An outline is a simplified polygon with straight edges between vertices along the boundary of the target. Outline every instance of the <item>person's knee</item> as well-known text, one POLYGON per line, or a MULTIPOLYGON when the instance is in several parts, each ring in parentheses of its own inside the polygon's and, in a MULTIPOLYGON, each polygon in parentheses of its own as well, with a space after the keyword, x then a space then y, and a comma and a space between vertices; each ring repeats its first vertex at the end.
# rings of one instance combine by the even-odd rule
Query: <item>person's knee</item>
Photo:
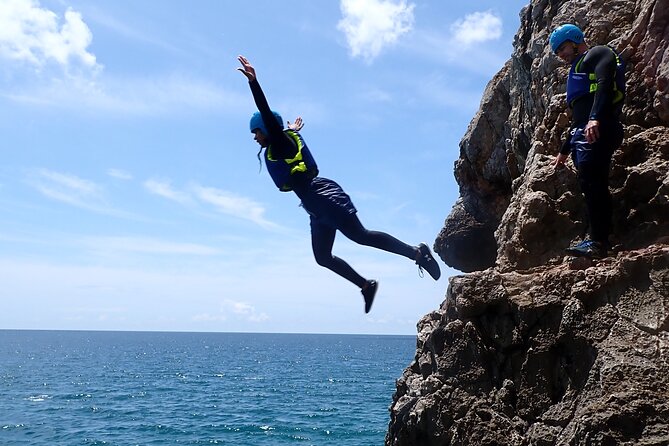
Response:
POLYGON ((357 244, 362 245, 369 246, 371 243, 371 239, 369 231, 364 230, 362 231, 357 231, 349 234, 345 234, 350 240, 357 244))
POLYGON ((344 226, 340 229, 343 234, 349 239, 355 243, 362 245, 371 245, 373 237, 373 232, 368 230, 361 225, 350 225, 348 226, 344 226))
POLYGON ((317 264, 323 267, 328 268, 332 265, 334 259, 331 253, 315 252, 314 253, 314 258, 317 264))

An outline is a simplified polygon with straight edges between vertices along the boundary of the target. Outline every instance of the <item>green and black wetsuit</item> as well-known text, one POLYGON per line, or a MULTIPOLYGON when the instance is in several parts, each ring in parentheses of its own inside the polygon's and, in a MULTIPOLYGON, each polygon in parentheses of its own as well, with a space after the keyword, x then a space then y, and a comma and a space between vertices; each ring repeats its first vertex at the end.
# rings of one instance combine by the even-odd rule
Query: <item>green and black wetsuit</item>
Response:
POLYGON ((566 141, 561 150, 563 154, 571 153, 578 170, 580 186, 585 199, 590 228, 590 239, 608 246, 611 221, 611 202, 608 177, 613 152, 621 145, 623 137, 623 128, 619 120, 624 96, 624 66, 618 55, 611 47, 601 45, 591 48, 572 64, 567 85, 567 96, 569 105, 572 109, 571 137, 566 141), (583 130, 590 119, 599 121, 599 140, 588 144, 583 130))

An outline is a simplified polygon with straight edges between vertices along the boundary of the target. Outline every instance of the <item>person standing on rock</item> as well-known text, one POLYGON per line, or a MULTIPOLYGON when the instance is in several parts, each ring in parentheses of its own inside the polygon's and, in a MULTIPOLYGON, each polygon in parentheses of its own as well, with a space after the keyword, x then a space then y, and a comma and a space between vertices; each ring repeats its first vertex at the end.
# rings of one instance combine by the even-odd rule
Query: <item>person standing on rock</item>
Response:
MULTIPOLYGON (((350 198, 337 183, 329 179, 317 176, 319 172, 315 161, 303 138, 298 132, 301 128, 301 118, 297 119, 294 126, 289 124, 288 129, 283 129, 283 120, 277 112, 271 110, 256 77, 256 70, 244 56, 238 56, 242 67, 238 69, 248 80, 258 111, 253 114, 250 121, 250 129, 256 141, 264 151, 265 165, 276 186, 283 192, 293 191, 300 199, 303 207, 310 216, 312 248, 316 262, 348 280, 360 288, 364 299, 366 314, 370 311, 378 286, 377 281, 365 279, 343 260, 333 255, 332 251, 337 229, 354 242, 404 256, 415 261, 421 270, 425 268, 434 280, 438 280, 441 274, 439 266, 426 244, 422 243, 415 247, 407 244, 386 233, 367 230, 356 216, 357 211, 350 198)), ((299 282, 299 271, 294 275, 299 282)))
POLYGON ((623 128, 619 118, 625 94, 624 63, 616 51, 609 46, 598 45, 591 48, 586 44, 582 30, 573 24, 565 24, 556 28, 548 39, 552 50, 560 59, 572 65, 567 80, 567 102, 572 111, 572 120, 569 137, 554 160, 555 168, 563 167, 570 153, 577 169, 581 190, 584 195, 589 223, 589 237, 565 250, 569 255, 596 258, 607 257, 609 248, 609 237, 612 214, 609 187, 609 170, 613 152, 621 145, 623 138, 623 128))

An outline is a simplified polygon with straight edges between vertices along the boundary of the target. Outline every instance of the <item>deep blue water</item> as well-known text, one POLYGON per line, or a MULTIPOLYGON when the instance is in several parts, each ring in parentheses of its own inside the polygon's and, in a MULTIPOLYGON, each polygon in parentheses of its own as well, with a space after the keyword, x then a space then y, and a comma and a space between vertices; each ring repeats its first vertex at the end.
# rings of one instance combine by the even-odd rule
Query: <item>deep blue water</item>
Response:
POLYGON ((405 336, 114 332, 26 331, 0 330, 0 445, 209 445, 326 445, 349 446, 382 445, 389 420, 388 410, 396 381, 415 354, 415 337, 405 336))

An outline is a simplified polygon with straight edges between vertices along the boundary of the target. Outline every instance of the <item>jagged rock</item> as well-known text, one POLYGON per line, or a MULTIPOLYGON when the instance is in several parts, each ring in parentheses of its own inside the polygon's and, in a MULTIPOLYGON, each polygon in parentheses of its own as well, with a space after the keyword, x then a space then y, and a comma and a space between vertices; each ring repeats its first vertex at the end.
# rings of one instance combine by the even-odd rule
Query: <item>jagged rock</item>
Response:
POLYGON ((621 253, 617 257, 575 265, 569 262, 522 271, 502 272, 496 269, 451 278, 446 300, 439 309, 420 320, 415 361, 398 381, 386 444, 424 446, 458 444, 466 445, 639 444, 656 445, 669 444, 669 245, 653 245, 643 249, 621 253))
MULTIPOLYGON (((583 27, 589 42, 610 44, 618 49, 627 61, 628 93, 623 111, 627 138, 614 157, 611 181, 614 192, 614 243, 625 249, 637 248, 669 234, 669 219, 656 217, 669 214, 667 195, 669 95, 669 6, 665 0, 594 0, 589 2, 534 0, 521 12, 521 26, 515 38, 512 58, 487 86, 479 109, 460 144, 460 157, 455 166, 455 176, 460 188, 460 196, 435 243, 435 250, 447 264, 463 272, 481 270, 497 265, 508 267, 530 267, 558 257, 569 242, 582 236, 586 229, 583 206, 577 182, 566 171, 559 175, 550 175, 547 162, 557 153, 569 125, 564 92, 568 67, 551 54, 546 44, 550 31, 560 23, 575 22, 583 27), (549 226, 548 235, 556 238, 551 247, 518 232, 526 223, 538 229, 538 215, 532 215, 527 223, 522 219, 528 214, 525 193, 537 189, 549 189, 559 195, 549 195, 541 206, 548 213, 541 221, 549 226), (561 224, 554 224, 550 219, 558 216, 561 224)), ((532 203, 540 202, 542 197, 534 196, 532 203)))
POLYGON ((513 57, 488 85, 479 109, 460 144, 461 155, 454 169, 461 193, 434 246, 446 263, 468 274, 451 278, 444 303, 418 323, 416 358, 397 382, 386 441, 388 446, 477 445, 669 445, 669 0, 533 0, 521 13, 521 25, 515 39, 513 57), (620 50, 627 62, 628 93, 623 110, 626 138, 614 155, 610 179, 614 206, 613 236, 615 255, 602 260, 564 257, 563 248, 585 234, 588 225, 574 167, 555 170, 552 163, 569 125, 564 93, 567 68, 549 53, 546 43, 551 29, 568 21, 582 26, 590 43, 609 43, 620 50))
POLYGON ((435 249, 439 251, 443 260, 450 265, 456 265, 462 272, 470 272, 480 270, 483 266, 494 262, 497 254, 494 236, 494 231, 498 223, 483 216, 477 216, 472 214, 466 205, 467 201, 460 197, 453 207, 449 216, 446 220, 445 225, 441 232, 449 235, 443 237, 439 236, 436 242, 435 249))
POLYGON ((496 255, 495 242, 493 234, 499 222, 499 218, 508 205, 511 194, 511 177, 507 166, 509 129, 505 127, 510 111, 509 86, 509 63, 488 84, 484 92, 479 111, 471 122, 460 144, 460 157, 455 164, 455 176, 460 188, 461 197, 454 206, 436 243, 435 248, 445 262, 465 272, 479 270, 493 263, 496 255))

